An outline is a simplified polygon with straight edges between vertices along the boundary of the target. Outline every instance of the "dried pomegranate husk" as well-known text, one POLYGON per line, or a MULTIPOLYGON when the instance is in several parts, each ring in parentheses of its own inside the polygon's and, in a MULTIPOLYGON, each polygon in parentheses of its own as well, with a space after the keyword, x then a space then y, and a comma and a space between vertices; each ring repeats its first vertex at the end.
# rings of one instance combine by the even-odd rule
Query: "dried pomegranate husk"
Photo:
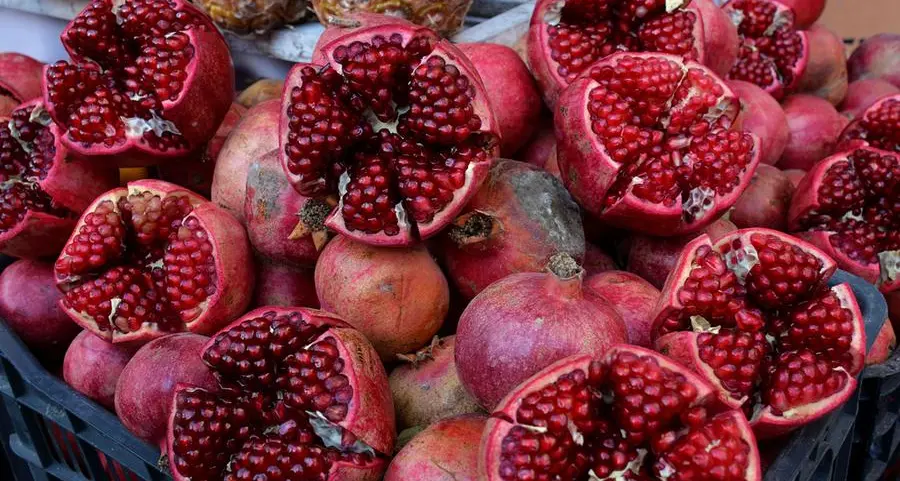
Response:
POLYGON ((461 28, 466 15, 474 0, 329 0, 311 0, 312 6, 320 21, 325 25, 343 25, 354 18, 354 14, 367 13, 379 14, 407 20, 415 24, 424 26, 434 30, 444 36, 450 36, 461 28))
POLYGON ((869 107, 846 127, 841 135, 840 140, 844 148, 857 145, 862 141, 876 148, 892 152, 900 152, 900 93, 880 99, 869 107))

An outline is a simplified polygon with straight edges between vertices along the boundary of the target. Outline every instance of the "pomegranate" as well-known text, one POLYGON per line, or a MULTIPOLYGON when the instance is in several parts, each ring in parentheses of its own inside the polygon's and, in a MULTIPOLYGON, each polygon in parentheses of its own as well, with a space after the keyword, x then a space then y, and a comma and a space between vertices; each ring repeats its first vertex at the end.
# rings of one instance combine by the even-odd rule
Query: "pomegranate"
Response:
POLYGON ((123 370, 136 351, 133 347, 119 345, 110 343, 96 336, 88 331, 82 331, 71 343, 66 353, 63 365, 63 378, 72 388, 110 410, 115 410, 114 402, 117 382, 123 370))
POLYGON ((826 0, 779 0, 785 5, 793 10, 795 15, 794 21, 797 28, 806 29, 813 25, 819 18, 825 10, 826 0))
POLYGON ((490 102, 493 106, 500 136, 500 154, 505 157, 511 157, 522 148, 535 132, 538 125, 543 105, 534 79, 524 62, 513 49, 504 45, 489 43, 465 43, 456 45, 471 61, 483 82, 490 102))
POLYGON ((557 141, 552 120, 541 122, 530 141, 520 149, 519 153, 515 156, 516 159, 536 166, 545 170, 555 176, 559 177, 559 169, 556 157, 556 149, 557 141))
POLYGON ((345 236, 337 236, 324 249, 315 268, 315 284, 319 300, 323 309, 337 314, 365 335, 384 361, 396 359, 396 355, 413 351, 427 344, 441 327, 449 309, 449 290, 446 278, 423 245, 405 248, 387 248, 363 244, 345 236))
POLYGON ((846 96, 848 85, 848 78, 845 49, 842 38, 821 24, 815 24, 806 31, 810 45, 809 60, 806 69, 798 84, 799 91, 820 97, 837 106, 846 96))
POLYGON ((213 374, 201 358, 202 349, 209 339, 205 336, 191 333, 176 333, 153 340, 140 348, 122 370, 116 385, 115 396, 115 411, 126 428, 136 436, 150 443, 159 444, 165 440, 167 420, 171 409, 171 400, 177 384, 184 383, 209 389, 215 388, 217 384, 213 374))
POLYGON ((806 171, 801 169, 788 169, 782 171, 788 178, 791 182, 795 190, 800 183, 802 179, 806 175, 806 171))
POLYGON ((734 409, 720 411, 716 405, 714 390, 709 384, 680 365, 654 352, 636 346, 616 345, 600 356, 583 355, 568 357, 547 367, 519 385, 499 405, 488 421, 482 439, 479 463, 482 481, 509 481, 527 479, 563 479, 575 481, 607 480, 664 480, 713 479, 725 481, 753 481, 761 479, 760 459, 754 436, 744 416, 734 409))
POLYGON ((736 30, 722 10, 710 0, 703 0, 598 2, 589 0, 538 0, 532 15, 527 44, 529 62, 548 106, 556 108, 560 94, 596 61, 618 51, 644 51, 671 54, 709 66, 716 73, 723 75, 729 70, 737 57, 738 41, 736 30))
POLYGON ((494 163, 487 180, 462 213, 442 237, 442 251, 448 275, 463 296, 470 299, 494 282, 514 273, 543 271, 552 255, 566 253, 579 261, 583 259, 585 251, 584 233, 578 207, 559 180, 532 165, 510 160, 501 160, 494 163))
POLYGON ((814 96, 802 94, 787 97, 782 104, 789 128, 789 140, 780 160, 776 163, 780 169, 798 169, 809 170, 813 165, 833 152, 839 136, 848 123, 848 119, 838 113, 834 106, 824 100, 814 96))
POLYGON ((482 415, 468 415, 443 420, 431 425, 413 437, 411 441, 403 447, 391 462, 385 474, 384 481, 437 481, 442 480, 465 481, 478 481, 478 455, 480 442, 487 418, 482 415))
POLYGON ((279 262, 274 262, 263 259, 257 259, 256 287, 251 305, 258 307, 268 306, 283 307, 304 307, 319 308, 319 303, 315 289, 314 276, 314 270, 310 268, 295 267, 279 262))
POLYGON ((549 364, 567 356, 584 353, 601 355, 613 344, 627 341, 626 329, 621 317, 610 304, 582 283, 583 271, 568 254, 558 254, 552 257, 545 273, 521 273, 508 276, 490 285, 470 302, 460 318, 456 336, 455 359, 461 382, 483 408, 490 409, 515 386, 549 364))
POLYGON ((265 101, 281 98, 284 84, 283 80, 263 78, 255 82, 239 93, 236 99, 236 102, 246 108, 251 108, 265 101))
POLYGON ((184 157, 210 140, 227 112, 234 96, 234 70, 228 47, 222 35, 205 15, 186 0, 91 0, 63 31, 60 37, 73 62, 59 61, 44 68, 43 96, 49 112, 64 133, 61 141, 74 154, 102 159, 120 166, 152 165, 184 157))
MULTIPOLYGON (((627 270, 638 275, 648 281, 657 288, 661 289, 669 275, 675 267, 677 260, 683 249, 697 234, 675 237, 654 237, 637 234, 629 238, 630 247, 627 254, 627 270)), ((738 228, 728 219, 719 219, 702 231, 715 241, 738 228)))
POLYGON ((865 366, 880 364, 886 361, 896 347, 897 343, 895 332, 891 323, 886 321, 883 325, 866 357, 865 362, 865 366))
POLYGON ((211 200, 234 216, 243 223, 246 192, 247 173, 251 164, 265 154, 278 148, 276 129, 279 116, 280 103, 275 100, 263 102, 249 109, 223 144, 215 164, 211 187, 211 200))
POLYGON ((440 339, 435 337, 430 346, 424 348, 415 353, 399 356, 404 363, 393 369, 388 378, 393 397, 399 429, 429 426, 443 419, 465 414, 481 412, 481 408, 461 384, 454 359, 455 335, 440 339))
POLYGON ((789 432, 840 407, 852 395, 857 383, 855 376, 862 370, 866 351, 866 342, 862 316, 853 291, 848 284, 826 286, 837 265, 826 254, 808 243, 774 230, 756 228, 735 231, 713 243, 708 236, 700 236, 686 246, 663 290, 654 318, 653 335, 657 350, 685 364, 714 385, 720 401, 728 406, 744 409, 757 436, 768 438, 789 432))
POLYGON ((738 228, 761 227, 784 231, 787 227, 788 211, 795 188, 789 177, 777 168, 769 165, 760 165, 748 187, 735 204, 729 218, 738 228))
POLYGON ((877 101, 864 111, 856 120, 852 121, 840 135, 841 143, 846 146, 853 145, 863 141, 874 147, 891 152, 900 152, 900 101, 900 94, 885 97, 877 101))
POLYGON ((95 164, 70 158, 65 147, 61 144, 59 130, 49 117, 42 102, 35 100, 18 106, 9 117, 0 117, 0 253, 23 258, 43 258, 57 255, 75 224, 76 217, 97 195, 118 184, 116 169, 102 167, 95 164))
POLYGON ((660 291, 646 280, 632 273, 613 270, 592 275, 587 277, 584 282, 585 287, 604 299, 616 310, 623 320, 627 333, 628 343, 642 347, 651 347, 650 331, 651 327, 653 310, 660 297, 660 291))
POLYGON ((41 80, 43 63, 26 55, 12 52, 0 52, 0 116, 10 116, 16 106, 41 95, 41 80))
POLYGON ((582 264, 586 276, 590 276, 608 271, 618 270, 618 267, 614 259, 601 248, 591 243, 587 243, 585 251, 584 260, 582 264))
POLYGON ((563 92, 556 115, 559 165, 563 181, 583 208, 603 223, 648 234, 667 236, 697 232, 715 220, 735 202, 750 180, 760 157, 758 142, 754 135, 732 128, 739 111, 739 101, 733 92, 706 67, 668 55, 616 53, 595 64, 563 92))
POLYGON ((211 186, 217 159, 227 138, 245 113, 247 109, 234 102, 220 125, 213 138, 209 140, 205 146, 193 154, 189 160, 162 164, 157 167, 159 178, 192 190, 209 199, 211 192, 211 186))
POLYGON ((219 393, 199 385, 180 385, 173 396, 167 434, 167 450, 170 469, 175 481, 203 480, 212 481, 279 479, 302 479, 374 481, 380 479, 395 441, 394 413, 385 372, 374 350, 361 333, 330 314, 312 309, 267 307, 251 311, 218 333, 202 350, 202 359, 216 375, 220 385, 219 393))
POLYGON ((327 65, 297 64, 288 75, 282 102, 282 115, 279 129, 282 164, 291 182, 302 195, 313 197, 332 195, 340 196, 325 225, 358 241, 376 245, 408 245, 433 236, 450 223, 480 186, 498 149, 498 128, 482 82, 472 64, 457 48, 431 30, 402 22, 343 30, 319 50, 327 65))
POLYGON ((62 359, 67 347, 80 331, 79 327, 63 312, 58 303, 61 297, 60 293, 56 290, 53 275, 52 264, 30 260, 19 260, 6 267, 0 274, 0 318, 31 350, 37 356, 48 361, 57 361, 62 359))
POLYGON ((840 152, 823 160, 811 169, 798 187, 790 208, 789 221, 791 231, 803 231, 801 235, 835 259, 840 267, 878 285, 885 293, 900 287, 900 219, 897 215, 900 198, 900 155, 866 147, 840 152))
POLYGON ((892 33, 880 33, 867 38, 855 49, 848 60, 849 77, 851 81, 872 78, 881 78, 900 88, 900 34, 892 33))
POLYGON ((847 95, 839 106, 841 114, 851 119, 851 120, 859 117, 873 104, 882 97, 898 94, 900 94, 900 88, 885 80, 878 78, 868 78, 854 81, 849 84, 847 95))
POLYGON ((774 165, 782 155, 788 143, 790 132, 786 116, 781 106, 773 97, 759 87, 752 83, 739 80, 731 80, 726 83, 739 98, 741 102, 741 109, 743 113, 743 128, 757 136, 760 140, 760 164, 774 165))
POLYGON ((900 327, 900 291, 895 291, 893 292, 885 293, 885 298, 887 302, 889 311, 889 318, 896 332, 900 327))
POLYGON ((56 282, 63 295, 61 304, 68 315, 87 330, 114 343, 125 342, 139 344, 171 332, 187 331, 203 334, 211 334, 244 312, 250 301, 254 275, 249 245, 246 234, 237 221, 226 212, 192 192, 172 184, 156 180, 141 180, 109 191, 96 199, 82 215, 55 265, 56 282))

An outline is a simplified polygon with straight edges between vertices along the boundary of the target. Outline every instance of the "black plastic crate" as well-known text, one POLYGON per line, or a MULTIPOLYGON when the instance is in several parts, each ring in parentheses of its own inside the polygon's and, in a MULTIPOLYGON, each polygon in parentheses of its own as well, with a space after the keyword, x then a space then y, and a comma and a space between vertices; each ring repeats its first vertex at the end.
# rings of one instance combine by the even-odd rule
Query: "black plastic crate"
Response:
POLYGON ((863 373, 860 394, 860 409, 855 430, 852 463, 853 472, 860 473, 859 481, 877 481, 882 478, 897 456, 900 445, 900 349, 897 349, 885 363, 867 368, 863 373))

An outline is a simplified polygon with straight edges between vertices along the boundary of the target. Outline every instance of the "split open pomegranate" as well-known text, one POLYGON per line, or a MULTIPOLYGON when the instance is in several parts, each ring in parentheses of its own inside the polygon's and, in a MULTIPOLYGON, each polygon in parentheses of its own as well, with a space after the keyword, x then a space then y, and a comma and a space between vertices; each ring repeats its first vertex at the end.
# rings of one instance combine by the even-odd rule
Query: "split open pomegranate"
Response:
POLYGON ((361 333, 333 315, 313 309, 264 307, 251 311, 215 335, 205 347, 202 356, 219 381, 221 390, 214 392, 190 386, 179 386, 174 395, 168 429, 167 449, 170 468, 176 481, 331 480, 378 481, 384 472, 395 441, 394 412, 387 377, 377 354, 361 333))
POLYGON ((297 64, 288 75, 283 96, 280 134, 282 165, 292 184, 303 196, 337 196, 339 201, 325 225, 363 243, 387 245, 406 245, 431 236, 452 221, 480 185, 499 149, 497 126, 480 78, 470 63, 457 48, 428 29, 399 21, 342 31, 317 51, 327 65, 297 64))
POLYGON ((237 220, 213 203, 179 186, 156 180, 141 180, 109 191, 99 197, 85 210, 55 264, 56 283, 63 293, 62 306, 72 319, 95 334, 112 342, 143 343, 171 332, 189 331, 201 334, 212 334, 244 312, 251 299, 254 272, 247 235, 237 220))
POLYGON ((44 68, 43 96, 49 112, 65 133, 62 142, 75 154, 103 158, 120 166, 150 165, 185 155, 205 144, 213 135, 227 112, 234 96, 234 73, 228 46, 209 18, 185 0, 91 0, 83 10, 69 23, 61 35, 61 40, 73 62, 60 61, 44 68))
POLYGON ((863 141, 874 147, 891 152, 900 152, 900 93, 880 99, 869 107, 855 120, 849 124, 841 135, 841 143, 846 146, 856 145, 863 141))
POLYGON ((713 479, 723 481, 751 481, 761 479, 760 461, 755 438, 744 415, 732 409, 717 412, 714 388, 684 367, 652 351, 629 345, 617 345, 597 360, 585 355, 569 357, 556 362, 521 384, 504 399, 489 419, 482 438, 480 458, 481 479, 488 481, 549 480, 593 481, 634 480, 680 480, 713 479))
POLYGON ((794 195, 789 213, 789 227, 833 257, 841 268, 878 285, 882 291, 887 292, 900 288, 900 154, 883 151, 868 146, 836 153, 816 164, 804 177, 794 195))
POLYGON ((731 232, 713 243, 704 234, 688 244, 664 287, 652 330, 656 349, 690 367, 715 386, 719 399, 728 406, 744 409, 756 434, 765 437, 783 434, 841 407, 856 387, 856 376, 863 367, 866 345, 863 321, 855 296, 848 284, 841 284, 828 288, 828 282, 837 265, 824 252, 801 240, 773 230, 755 228, 731 232))

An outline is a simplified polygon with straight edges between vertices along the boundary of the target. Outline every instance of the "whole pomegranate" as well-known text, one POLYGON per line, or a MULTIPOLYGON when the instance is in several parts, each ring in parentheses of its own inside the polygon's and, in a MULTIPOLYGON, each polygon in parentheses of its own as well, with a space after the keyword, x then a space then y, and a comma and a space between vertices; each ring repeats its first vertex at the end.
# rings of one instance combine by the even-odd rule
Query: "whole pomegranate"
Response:
POLYGON ((842 115, 828 102, 812 95, 798 94, 786 98, 782 105, 788 124, 790 134, 788 143, 777 166, 782 169, 799 169, 808 170, 819 161, 832 153, 838 141, 839 136, 848 123, 848 119, 842 115))
POLYGON ((840 113, 852 120, 861 116, 870 106, 883 97, 900 94, 900 88, 885 80, 878 78, 868 78, 853 81, 849 84, 847 94, 839 107, 840 113))
POLYGON ((617 264, 613 257, 601 248, 588 242, 586 245, 584 260, 581 267, 585 270, 585 275, 589 276, 603 272, 617 270, 618 268, 617 264))
POLYGON ((262 34, 270 30, 301 22, 310 15, 308 0, 199 0, 195 3, 201 6, 217 25, 226 30, 242 34, 262 34))
POLYGON ((385 474, 384 481, 479 481, 478 456, 480 440, 488 418, 482 415, 466 415, 443 420, 429 426, 418 434, 394 457, 385 474))
POLYGON ((205 15, 186 0, 92 0, 63 30, 60 39, 72 58, 72 63, 60 61, 44 68, 43 97, 48 111, 63 132, 62 143, 76 155, 102 159, 120 166, 153 165, 184 157, 210 140, 227 112, 234 96, 234 70, 228 47, 222 35, 205 15))
POLYGON ((315 268, 315 286, 322 309, 336 313, 361 332, 369 339, 383 360, 387 361, 395 359, 397 354, 408 353, 426 345, 439 330, 447 314, 449 306, 449 290, 446 278, 425 247, 420 245, 406 248, 389 248, 366 245, 345 236, 336 236, 323 251, 315 268))
POLYGON ((302 194, 310 197, 333 196, 338 202, 326 221, 328 227, 358 241, 376 245, 406 245, 434 236, 453 219, 477 191, 499 149, 498 128, 485 88, 475 68, 460 50, 429 29, 398 21, 341 30, 318 50, 324 65, 298 63, 288 74, 282 104, 279 133, 281 162, 292 184, 302 194))
POLYGON ((628 343, 642 347, 651 347, 651 339, 650 335, 653 310, 659 299, 660 291, 646 280, 632 273, 622 271, 613 270, 586 276, 584 283, 585 287, 606 300, 613 307, 623 320, 627 333, 628 343))
POLYGON ((271 306, 280 307, 304 307, 319 308, 319 301, 315 289, 314 272, 312 268, 295 267, 280 262, 257 258, 256 286, 251 305, 255 307, 271 306))
POLYGON ((785 5, 794 11, 794 21, 797 28, 806 29, 813 25, 819 18, 825 10, 826 0, 779 0, 785 5))
POLYGON ((265 101, 281 98, 284 84, 284 80, 264 78, 256 81, 239 93, 236 99, 237 103, 249 109, 265 101))
POLYGON ((584 258, 585 244, 582 222, 577 205, 557 178, 531 165, 511 160, 499 160, 492 166, 488 179, 441 239, 443 262, 450 278, 463 296, 470 299, 494 282, 514 273, 543 271, 552 255, 564 252, 579 261, 584 258))
POLYGON ((886 361, 891 355, 897 344, 896 334, 890 321, 886 320, 878 334, 871 348, 866 356, 865 363, 866 366, 880 364, 886 361))
POLYGON ((714 221, 732 205, 747 186, 760 158, 757 138, 752 134, 733 128, 740 109, 738 97, 706 67, 670 55, 652 54, 616 53, 595 64, 565 90, 560 98, 555 124, 558 141, 558 160, 562 179, 574 197, 587 212, 606 224, 648 234, 669 236, 697 232, 714 221))
POLYGON ((782 171, 790 180, 795 190, 800 183, 802 179, 806 175, 806 171, 801 169, 788 169, 782 171))
POLYGON ((63 378, 72 388, 105 407, 111 410, 115 409, 114 399, 118 380, 125 367, 137 350, 133 347, 114 344, 108 342, 87 331, 82 331, 71 343, 66 353, 63 365, 63 378))
POLYGON ((534 134, 538 126, 543 104, 534 79, 524 62, 513 49, 504 45, 489 43, 464 43, 456 45, 472 63, 482 80, 489 100, 493 108, 500 135, 500 155, 509 158, 518 152, 534 134))
POLYGON ((797 87, 799 91, 820 97, 837 106, 846 96, 849 81, 847 70, 845 46, 841 37, 826 27, 820 24, 815 24, 807 30, 807 36, 809 43, 809 61, 797 87))
POLYGON ((435 337, 430 346, 424 348, 415 353, 399 356, 404 363, 394 368, 388 377, 398 421, 398 429, 429 426, 443 419, 465 414, 481 412, 481 408, 461 384, 454 359, 455 335, 443 338, 435 337))
POLYGON ((852 82, 860 79, 881 78, 900 88, 900 34, 892 33, 880 33, 869 37, 856 48, 848 59, 849 78, 852 82))
POLYGON ((735 231, 713 243, 708 236, 700 236, 685 247, 676 268, 667 280, 654 316, 653 336, 657 350, 686 365, 713 384, 720 401, 730 407, 744 409, 757 436, 772 437, 791 431, 842 406, 853 392, 866 355, 866 341, 862 316, 853 291, 847 283, 828 288, 828 282, 837 265, 823 252, 802 240, 774 230, 755 228, 735 231))
POLYGON ((479 457, 480 481, 510 481, 526 479, 559 479, 582 481, 622 479, 631 480, 664 480, 713 479, 725 481, 756 481, 761 479, 760 457, 754 436, 743 414, 733 409, 719 410, 713 387, 683 366, 649 350, 629 345, 616 345, 603 354, 571 356, 554 363, 523 382, 501 401, 488 421, 482 439, 479 457))
POLYGON ((869 107, 857 118, 850 123, 840 135, 840 140, 843 146, 854 146, 862 140, 873 147, 891 152, 900 152, 900 101, 900 94, 897 94, 881 98, 869 107))
POLYGON ((202 385, 179 384, 174 395, 168 424, 166 450, 171 472, 176 481, 202 480, 207 481, 282 479, 300 480, 313 479, 374 481, 380 479, 395 442, 394 413, 386 375, 375 351, 362 334, 330 314, 312 309, 267 307, 251 311, 215 335, 201 350, 202 359, 219 381, 219 391, 202 385))
POLYGON ((136 436, 150 443, 157 444, 165 442, 167 421, 172 407, 172 400, 177 384, 184 383, 209 389, 217 387, 215 376, 201 359, 202 349, 209 339, 205 336, 191 333, 178 333, 162 337, 149 342, 138 350, 120 373, 115 389, 115 411, 126 428, 136 436))
POLYGON ((9 116, 17 105, 41 96, 41 82, 43 63, 26 55, 13 52, 0 52, 0 116, 9 116))
POLYGON ((557 177, 560 175, 557 160, 556 148, 557 142, 552 119, 542 122, 531 139, 515 156, 516 159, 536 166, 548 172, 557 177))
POLYGON ((237 220, 211 202, 181 187, 158 180, 141 180, 109 191, 99 197, 85 210, 55 264, 56 284, 63 293, 61 304, 68 315, 87 330, 114 343, 126 342, 140 344, 171 332, 187 331, 210 335, 245 311, 250 301, 254 274, 250 249, 246 234, 237 220))
POLYGON ((44 258, 57 255, 74 226, 78 214, 90 204, 94 197, 118 184, 117 171, 88 161, 77 161, 69 156, 67 150, 60 141, 61 134, 40 101, 34 100, 16 107, 9 117, 0 117, 0 253, 22 258, 44 258))
POLYGON ((736 32, 728 17, 710 0, 694 0, 667 2, 661 0, 616 2, 598 2, 590 0, 538 0, 530 22, 527 45, 529 62, 548 106, 556 109, 561 92, 595 62, 615 52, 624 51, 639 52, 643 51, 670 54, 706 65, 716 73, 724 75, 737 58, 738 40, 736 32))
POLYGON ((490 285, 470 302, 460 318, 456 336, 455 359, 461 382, 483 408, 490 409, 515 386, 546 366, 564 357, 584 353, 601 355, 615 343, 627 342, 626 328, 621 318, 610 303, 582 284, 583 272, 576 262, 565 253, 552 257, 545 273, 525 273, 513 274, 490 285))
POLYGON ((788 219, 788 212, 795 187, 788 176, 777 168, 769 165, 760 165, 757 170, 750 184, 735 204, 728 219, 740 228, 761 227, 784 231, 787 227, 788 219))
POLYGON ((784 111, 781 106, 771 95, 754 84, 739 80, 730 80, 725 83, 732 89, 741 101, 742 117, 742 125, 744 129, 756 135, 760 141, 760 164, 774 165, 781 157, 789 141, 790 133, 788 122, 784 111))
POLYGON ((900 288, 900 219, 897 215, 900 189, 900 155, 868 147, 860 148, 839 152, 823 160, 812 168, 800 183, 792 201, 789 214, 789 225, 791 229, 823 250, 835 260, 841 268, 878 285, 884 293, 900 288))

